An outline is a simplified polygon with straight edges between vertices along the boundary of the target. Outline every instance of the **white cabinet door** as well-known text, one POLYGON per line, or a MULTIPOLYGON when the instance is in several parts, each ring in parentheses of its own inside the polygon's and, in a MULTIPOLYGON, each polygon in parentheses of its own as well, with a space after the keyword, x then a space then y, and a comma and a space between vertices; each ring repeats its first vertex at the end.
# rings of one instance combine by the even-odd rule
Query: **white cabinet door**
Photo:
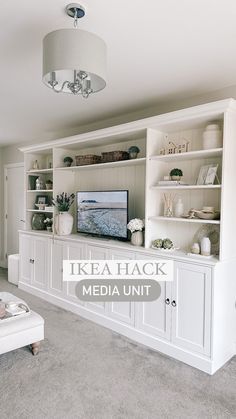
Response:
MULTIPOLYGON (((108 249, 97 246, 89 245, 87 247, 87 253, 86 258, 92 260, 104 260, 108 259, 108 249)), ((99 313, 105 314, 106 310, 106 306, 105 302, 89 302, 85 303, 85 305, 88 309, 93 311, 99 313)))
MULTIPOLYGON (((120 321, 120 322, 132 325, 134 325, 134 302, 122 302, 116 301, 118 302, 112 302, 108 303, 108 309, 109 317, 113 318, 120 321)), ((132 260, 135 259, 135 253, 126 251, 118 250, 114 249, 116 250, 111 250, 110 254, 110 258, 116 260, 123 260, 128 259, 132 260)))
POLYGON ((63 241, 55 240, 53 244, 52 243, 51 260, 51 271, 49 285, 49 292, 57 296, 63 296, 65 293, 66 287, 64 282, 63 284, 63 259, 66 259, 66 255, 65 246, 63 243, 63 241))
POLYGON ((48 258, 49 246, 48 239, 41 237, 34 237, 32 241, 33 251, 33 266, 32 285, 36 287, 37 288, 45 289, 47 287, 48 283, 48 258))
POLYGON ((210 355, 211 325, 211 268, 207 267, 180 262, 175 262, 175 276, 173 284, 172 301, 172 340, 174 344, 183 348, 206 355, 210 355))
MULTIPOLYGON (((85 245, 84 244, 76 243, 71 243, 67 245, 66 249, 67 259, 70 260, 79 260, 84 259, 85 250, 84 252, 85 245)), ((66 282, 66 291, 67 299, 76 302, 77 304, 84 305, 84 304, 85 303, 78 299, 77 295, 76 294, 76 286, 78 282, 73 281, 70 281, 66 282)))
MULTIPOLYGON (((136 316, 135 326, 136 328, 145 332, 150 335, 159 337, 170 341, 171 329, 171 290, 172 282, 160 281, 161 292, 160 297, 156 300, 149 302, 145 302, 135 303, 135 318, 136 316)), ((147 255, 143 255, 138 257, 140 259, 154 260, 155 258, 147 255)))
POLYGON ((32 275, 33 267, 33 257, 34 259, 33 250, 33 242, 32 237, 28 235, 20 234, 19 246, 20 258, 20 282, 26 284, 31 284, 32 275))

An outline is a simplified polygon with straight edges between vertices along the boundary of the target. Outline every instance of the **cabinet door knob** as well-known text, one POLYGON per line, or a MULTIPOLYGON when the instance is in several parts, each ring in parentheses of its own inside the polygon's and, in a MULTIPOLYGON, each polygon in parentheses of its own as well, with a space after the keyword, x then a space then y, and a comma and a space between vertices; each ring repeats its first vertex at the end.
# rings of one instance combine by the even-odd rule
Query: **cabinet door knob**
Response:
POLYGON ((176 301, 174 299, 171 303, 172 306, 175 307, 176 307, 176 301))
POLYGON ((168 305, 170 304, 170 299, 168 298, 165 299, 165 304, 168 305))
POLYGON ((33 264, 34 263, 34 259, 30 259, 30 263, 33 264))

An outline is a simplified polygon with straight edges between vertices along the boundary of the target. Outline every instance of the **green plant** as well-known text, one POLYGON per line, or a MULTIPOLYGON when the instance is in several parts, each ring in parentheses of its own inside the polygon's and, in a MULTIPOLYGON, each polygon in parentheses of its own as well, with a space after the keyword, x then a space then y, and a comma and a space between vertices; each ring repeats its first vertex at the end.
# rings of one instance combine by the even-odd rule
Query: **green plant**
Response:
POLYGON ((73 204, 75 196, 75 194, 73 193, 69 195, 68 194, 63 192, 63 193, 57 195, 56 197, 57 198, 52 200, 52 204, 57 207, 58 211, 61 212, 65 212, 69 211, 70 206, 73 204))
POLYGON ((153 244, 154 247, 158 248, 162 248, 163 240, 161 239, 157 239, 155 240, 154 240, 152 244, 153 244))
POLYGON ((140 151, 140 149, 136 146, 131 146, 128 150, 129 153, 139 153, 140 151))
POLYGON ((181 169, 175 168, 170 171, 170 176, 177 176, 182 177, 183 175, 183 173, 181 169))
POLYGON ((72 163, 73 161, 73 160, 70 156, 66 156, 68 157, 65 157, 63 161, 64 161, 65 164, 67 162, 72 163))
POLYGON ((171 249, 173 247, 173 243, 170 239, 166 238, 167 239, 163 239, 163 242, 162 247, 165 249, 171 249))

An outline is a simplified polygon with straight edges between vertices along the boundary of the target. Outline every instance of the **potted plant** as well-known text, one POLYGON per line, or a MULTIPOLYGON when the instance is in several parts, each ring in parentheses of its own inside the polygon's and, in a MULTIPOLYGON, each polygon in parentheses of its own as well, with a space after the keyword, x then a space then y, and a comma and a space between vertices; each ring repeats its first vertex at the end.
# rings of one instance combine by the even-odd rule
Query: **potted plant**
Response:
POLYGON ((144 224, 143 220, 136 218, 131 220, 130 221, 127 226, 127 229, 130 230, 131 234, 131 242, 133 245, 140 246, 143 244, 143 236, 144 224))
POLYGON ((45 186, 46 184, 46 189, 49 190, 51 190, 53 186, 53 182, 49 179, 47 181, 46 179, 45 186))
POLYGON ((57 208, 59 213, 55 217, 55 225, 56 233, 59 235, 67 235, 71 234, 73 226, 73 217, 70 213, 69 215, 69 210, 74 201, 75 195, 74 193, 70 194, 64 193, 65 192, 62 193, 57 195, 55 199, 52 200, 53 205, 57 208))
POLYGON ((129 155, 129 159, 135 159, 137 158, 137 154, 141 151, 140 150, 137 146, 131 146, 128 150, 129 155))
POLYGON ((69 156, 68 156, 63 159, 65 160, 63 160, 66 167, 70 167, 73 161, 73 159, 69 156))
POLYGON ((170 173, 171 179, 176 181, 180 181, 182 176, 183 176, 183 173, 181 169, 175 168, 171 170, 170 173))
POLYGON ((52 231, 53 219, 48 217, 44 220, 44 223, 46 226, 47 231, 51 232, 52 231))

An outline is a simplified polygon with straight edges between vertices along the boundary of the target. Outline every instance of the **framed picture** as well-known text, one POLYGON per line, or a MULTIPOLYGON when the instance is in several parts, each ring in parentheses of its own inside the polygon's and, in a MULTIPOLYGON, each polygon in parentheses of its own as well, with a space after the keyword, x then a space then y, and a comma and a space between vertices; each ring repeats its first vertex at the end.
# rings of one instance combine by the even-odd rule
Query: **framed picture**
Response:
POLYGON ((197 181, 197 185, 204 185, 205 183, 205 182, 209 168, 212 166, 210 165, 205 165, 201 167, 199 173, 197 181))
POLYGON ((217 174, 218 164, 214 165, 211 165, 213 166, 209 167, 205 180, 205 184, 208 185, 213 185, 215 180, 217 176, 217 174))
POLYGON ((38 195, 37 197, 36 195, 36 200, 35 204, 44 204, 44 205, 48 204, 48 196, 42 196, 38 195))

